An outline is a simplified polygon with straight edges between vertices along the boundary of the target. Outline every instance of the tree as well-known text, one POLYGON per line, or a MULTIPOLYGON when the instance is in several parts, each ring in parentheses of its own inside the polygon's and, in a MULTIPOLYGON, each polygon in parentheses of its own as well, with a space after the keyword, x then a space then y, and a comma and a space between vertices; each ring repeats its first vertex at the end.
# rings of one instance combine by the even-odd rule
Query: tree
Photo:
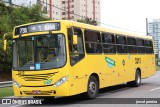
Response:
MULTIPOLYGON (((35 5, 28 7, 21 6, 15 7, 14 5, 8 6, 7 6, 0 0, 0 79, 1 77, 1 73, 7 72, 11 72, 12 54, 12 37, 11 33, 7 37, 7 39, 9 39, 7 43, 7 49, 5 52, 3 49, 3 35, 6 33, 10 32, 12 32, 14 27, 22 24, 34 22, 41 21, 49 20, 49 18, 47 18, 43 17, 40 6, 39 5, 35 5)), ((11 80, 11 77, 10 78, 11 80)))
POLYGON ((98 25, 97 21, 93 20, 90 18, 86 18, 83 20, 84 19, 78 20, 76 21, 79 22, 89 24, 97 26, 98 25))
POLYGON ((23 24, 28 23, 39 21, 49 20, 49 18, 47 18, 43 17, 40 6, 38 5, 34 5, 30 7, 25 7, 21 6, 17 7, 9 6, 4 6, 6 5, 2 2, 0 2, 0 38, 2 38, 3 34, 7 32, 12 32, 12 31, 15 26, 23 24))

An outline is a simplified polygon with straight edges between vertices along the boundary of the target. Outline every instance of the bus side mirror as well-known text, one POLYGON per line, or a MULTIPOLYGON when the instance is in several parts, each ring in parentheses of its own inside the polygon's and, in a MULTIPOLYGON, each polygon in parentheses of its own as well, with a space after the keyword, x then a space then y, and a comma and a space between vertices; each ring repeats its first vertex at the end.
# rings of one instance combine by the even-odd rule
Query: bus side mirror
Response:
POLYGON ((73 35, 73 44, 76 45, 78 44, 78 39, 77 35, 73 35))
POLYGON ((5 38, 4 43, 4 51, 6 51, 7 45, 7 40, 5 38))

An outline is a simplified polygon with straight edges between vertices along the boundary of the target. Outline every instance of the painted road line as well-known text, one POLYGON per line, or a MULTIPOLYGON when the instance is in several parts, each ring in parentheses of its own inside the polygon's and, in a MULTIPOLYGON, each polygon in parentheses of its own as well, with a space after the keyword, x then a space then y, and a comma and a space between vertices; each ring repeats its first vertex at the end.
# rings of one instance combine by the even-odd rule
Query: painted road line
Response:
POLYGON ((156 75, 151 77, 149 78, 155 78, 160 77, 160 75, 156 75))
POLYGON ((153 76, 156 77, 160 77, 160 75, 156 75, 158 76, 153 76))
POLYGON ((159 90, 160 88, 160 87, 158 87, 150 90, 151 92, 157 90, 159 90))
POLYGON ((23 106, 25 105, 14 105, 12 106, 8 106, 10 107, 14 107, 23 106))

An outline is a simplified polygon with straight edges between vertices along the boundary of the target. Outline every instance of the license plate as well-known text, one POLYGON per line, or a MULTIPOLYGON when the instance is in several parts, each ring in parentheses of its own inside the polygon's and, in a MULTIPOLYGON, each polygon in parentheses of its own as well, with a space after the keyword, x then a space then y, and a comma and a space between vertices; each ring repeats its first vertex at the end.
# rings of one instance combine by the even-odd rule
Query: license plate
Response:
POLYGON ((41 94, 41 90, 32 90, 32 94, 41 94))

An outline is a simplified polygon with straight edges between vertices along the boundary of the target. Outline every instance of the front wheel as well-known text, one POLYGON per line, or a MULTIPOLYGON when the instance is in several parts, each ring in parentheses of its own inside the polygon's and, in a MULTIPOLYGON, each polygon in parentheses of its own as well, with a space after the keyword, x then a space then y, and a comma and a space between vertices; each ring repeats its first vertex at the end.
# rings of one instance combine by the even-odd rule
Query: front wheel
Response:
POLYGON ((98 82, 96 78, 93 76, 92 75, 89 79, 88 84, 86 95, 87 98, 91 99, 96 98, 96 97, 98 93, 98 89, 99 85, 98 87, 98 82))

